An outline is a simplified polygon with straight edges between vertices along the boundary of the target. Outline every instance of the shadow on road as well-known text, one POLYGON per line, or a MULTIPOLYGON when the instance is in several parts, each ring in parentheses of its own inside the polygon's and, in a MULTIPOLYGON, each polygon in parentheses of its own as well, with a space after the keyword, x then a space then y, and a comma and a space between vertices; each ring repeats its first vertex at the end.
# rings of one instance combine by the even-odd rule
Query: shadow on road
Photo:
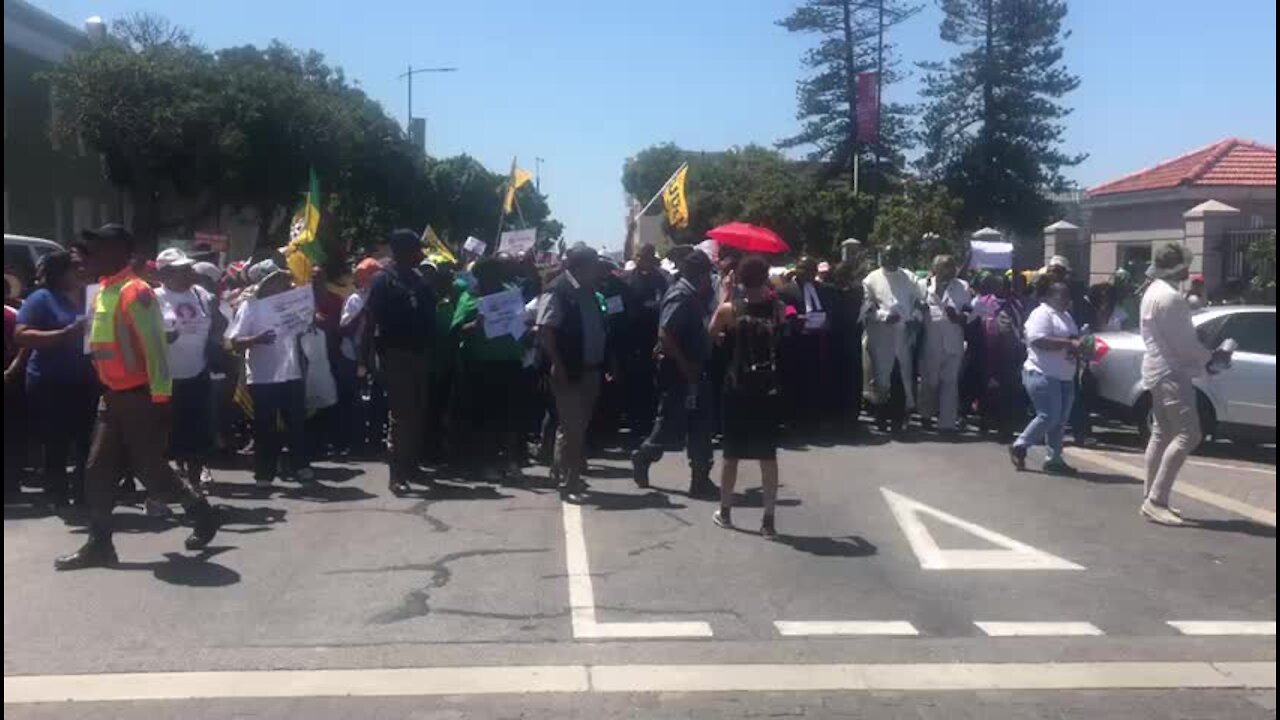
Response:
POLYGON ((800 536, 785 534, 779 534, 774 541, 788 546, 798 551, 821 557, 833 557, 854 558, 871 556, 876 554, 878 550, 876 546, 859 536, 830 537, 824 536, 800 536))
POLYGON ((1248 520, 1242 519, 1219 520, 1207 519, 1198 519, 1186 518, 1184 527, 1194 528, 1219 532, 1229 532, 1272 539, 1276 539, 1276 528, 1248 520))
POLYGON ((144 562, 119 562, 111 569, 127 571, 151 571, 156 579, 169 584, 190 587, 223 587, 239 583, 241 578, 239 573, 221 564, 210 562, 208 559, 234 548, 230 546, 210 546, 192 556, 173 552, 165 554, 166 561, 144 562))
POLYGON ((591 490, 586 493, 584 505, 589 505, 599 510, 612 511, 621 511, 645 509, 681 509, 688 506, 673 502, 666 493, 653 491, 643 494, 629 494, 607 493, 591 490))

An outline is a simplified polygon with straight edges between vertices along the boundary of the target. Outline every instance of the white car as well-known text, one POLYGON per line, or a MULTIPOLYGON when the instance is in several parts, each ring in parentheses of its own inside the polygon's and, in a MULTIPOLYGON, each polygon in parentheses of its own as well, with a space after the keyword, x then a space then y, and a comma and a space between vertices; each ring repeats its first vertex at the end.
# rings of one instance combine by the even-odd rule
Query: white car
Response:
POLYGON ((19 279, 25 291, 30 291, 35 278, 36 268, 40 259, 51 252, 62 249, 61 245, 51 240, 21 235, 4 234, 4 265, 6 273, 11 273, 19 279))
MULTIPOLYGON (((1203 375, 1195 380, 1202 432, 1206 438, 1224 438, 1247 443, 1276 442, 1276 308, 1272 306, 1227 305, 1209 307, 1194 314, 1192 320, 1201 341, 1209 348, 1217 347, 1225 338, 1234 338, 1238 344, 1231 367, 1214 375, 1203 375)), ((1145 435, 1149 427, 1150 394, 1141 387, 1141 365, 1144 349, 1142 338, 1137 332, 1105 332, 1096 336, 1109 349, 1093 369, 1101 409, 1111 415, 1135 423, 1145 435)))

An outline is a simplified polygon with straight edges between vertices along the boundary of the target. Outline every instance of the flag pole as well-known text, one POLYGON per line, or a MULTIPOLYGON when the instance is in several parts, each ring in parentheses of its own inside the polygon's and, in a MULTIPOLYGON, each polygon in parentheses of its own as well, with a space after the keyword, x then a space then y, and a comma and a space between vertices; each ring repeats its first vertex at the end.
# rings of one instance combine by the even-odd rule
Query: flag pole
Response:
POLYGON ((687 161, 681 164, 663 184, 654 196, 646 203, 642 209, 633 216, 633 220, 643 215, 664 192, 670 184, 674 181, 677 176, 688 164, 687 161))

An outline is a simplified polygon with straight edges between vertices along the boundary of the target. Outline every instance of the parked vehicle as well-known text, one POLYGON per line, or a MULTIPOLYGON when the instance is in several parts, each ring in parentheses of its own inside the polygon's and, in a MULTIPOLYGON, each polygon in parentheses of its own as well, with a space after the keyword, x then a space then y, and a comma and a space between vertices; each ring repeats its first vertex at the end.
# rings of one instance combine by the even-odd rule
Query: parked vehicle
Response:
POLYGON ((40 258, 51 252, 61 249, 60 245, 52 240, 20 235, 4 234, 4 264, 5 272, 14 274, 20 280, 25 291, 30 291, 34 281, 36 267, 40 258))
MULTIPOLYGON (((1206 438, 1225 439, 1248 443, 1276 442, 1276 308, 1272 306, 1227 305, 1209 307, 1193 315, 1193 323, 1202 342, 1209 348, 1217 347, 1226 338, 1234 338, 1238 344, 1231 368, 1214 375, 1204 375, 1195 380, 1202 432, 1206 438)), ((1106 332, 1096 336, 1108 349, 1093 370, 1101 408, 1106 414, 1136 424, 1144 435, 1149 431, 1150 395, 1141 387, 1141 364, 1145 346, 1138 332, 1106 332)))

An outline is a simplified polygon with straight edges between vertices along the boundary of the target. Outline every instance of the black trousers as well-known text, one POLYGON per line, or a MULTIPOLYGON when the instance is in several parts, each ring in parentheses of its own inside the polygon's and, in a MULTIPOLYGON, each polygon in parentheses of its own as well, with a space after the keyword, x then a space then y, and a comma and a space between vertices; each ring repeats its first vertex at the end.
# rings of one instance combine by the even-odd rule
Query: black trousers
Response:
MULTIPOLYGON (((43 449, 44 491, 54 500, 83 497, 86 465, 89 454, 99 394, 96 382, 61 382, 52 378, 43 378, 27 386, 28 407, 32 409, 36 427, 36 435, 43 449), (70 476, 66 470, 69 462, 75 467, 70 476)), ((9 422, 18 422, 15 417, 9 422)))
POLYGON ((269 480, 275 477, 283 445, 288 447, 289 455, 288 472, 293 473, 308 466, 305 429, 306 411, 305 385, 302 379, 276 383, 250 384, 248 388, 253 401, 254 477, 259 480, 269 480))
POLYGON ((656 462, 661 458, 665 450, 678 448, 684 444, 693 479, 699 481, 709 478, 713 463, 712 444, 712 408, 710 402, 710 382, 704 376, 695 387, 696 404, 689 408, 690 388, 688 383, 673 380, 665 383, 659 399, 657 418, 650 434, 637 451, 640 458, 647 462, 656 462))

